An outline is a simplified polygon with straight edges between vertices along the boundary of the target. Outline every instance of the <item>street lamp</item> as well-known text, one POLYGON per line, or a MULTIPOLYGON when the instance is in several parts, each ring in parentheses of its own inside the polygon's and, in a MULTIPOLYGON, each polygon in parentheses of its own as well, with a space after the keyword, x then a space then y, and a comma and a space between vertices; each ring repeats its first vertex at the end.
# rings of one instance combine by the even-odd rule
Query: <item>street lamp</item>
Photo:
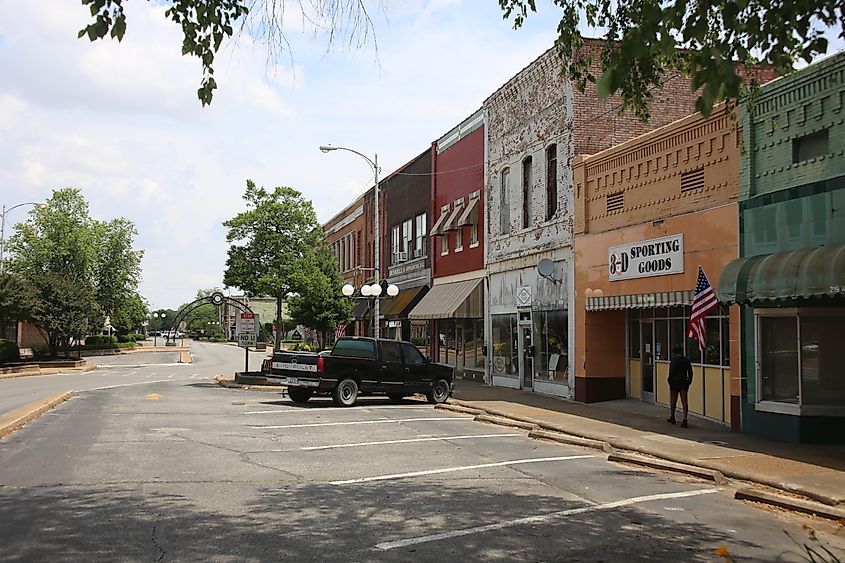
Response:
MULTIPOLYGON (((372 159, 353 149, 328 145, 322 145, 318 148, 324 153, 337 150, 342 150, 354 153, 364 159, 371 167, 374 173, 374 268, 375 286, 378 286, 378 282, 380 278, 379 260, 379 200, 378 157, 376 153, 372 159)), ((375 299, 374 310, 374 337, 379 338, 380 334, 379 317, 380 319, 379 303, 378 299, 375 299)))
MULTIPOLYGON (((163 327, 164 320, 166 317, 166 313, 162 312, 160 313, 158 312, 154 312, 152 316, 157 319, 160 318, 162 319, 162 325, 163 327)), ((161 327, 160 326, 159 330, 155 331, 154 338, 154 347, 157 346, 157 337, 161 327)))
MULTIPOLYGON (((379 322, 378 315, 378 306, 382 291, 382 286, 377 281, 371 284, 364 284, 360 289, 361 298, 373 299, 374 303, 374 320, 373 324, 375 337, 378 338, 378 326, 379 322)), ((341 288, 342 294, 347 297, 352 297, 355 291, 355 287, 348 283, 341 288)), ((387 296, 394 297, 399 294, 399 287, 393 284, 389 284, 386 289, 387 296)))
POLYGON ((5 228, 6 214, 11 211, 19 207, 30 205, 40 208, 46 208, 48 204, 37 202, 27 202, 21 203, 8 208, 4 204, 0 213, 0 273, 3 273, 4 265, 5 237, 5 228))

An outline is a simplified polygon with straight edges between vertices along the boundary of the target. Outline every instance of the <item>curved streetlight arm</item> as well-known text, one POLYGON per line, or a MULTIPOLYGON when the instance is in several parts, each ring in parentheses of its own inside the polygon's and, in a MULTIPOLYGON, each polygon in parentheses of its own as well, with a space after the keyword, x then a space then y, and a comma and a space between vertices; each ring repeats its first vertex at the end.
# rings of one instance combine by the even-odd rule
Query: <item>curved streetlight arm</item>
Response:
POLYGON ((376 166, 374 161, 364 154, 356 150, 350 148, 344 147, 338 147, 330 145, 322 145, 318 148, 323 152, 326 153, 337 150, 342 150, 350 152, 355 154, 366 160, 370 167, 375 170, 376 166))
POLYGON ((20 203, 8 208, 4 204, 0 213, 0 273, 4 272, 5 231, 5 223, 6 215, 11 211, 17 208, 28 205, 32 205, 39 208, 46 207, 46 203, 36 202, 23 202, 25 203, 20 203))

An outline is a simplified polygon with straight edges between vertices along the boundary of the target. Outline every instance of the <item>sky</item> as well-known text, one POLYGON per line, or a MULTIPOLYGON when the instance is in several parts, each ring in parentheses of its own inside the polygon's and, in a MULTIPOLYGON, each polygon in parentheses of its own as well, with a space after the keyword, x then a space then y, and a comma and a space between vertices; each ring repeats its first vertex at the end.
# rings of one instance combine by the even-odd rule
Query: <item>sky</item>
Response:
MULTIPOLYGON (((320 153, 319 144, 350 147, 371 157, 377 153, 383 176, 397 169, 480 107, 484 99, 552 45, 560 12, 542 0, 521 30, 513 30, 494 0, 394 0, 371 10, 377 43, 347 49, 342 42, 329 49, 326 35, 293 16, 286 19, 286 35, 292 50, 274 61, 246 32, 225 43, 215 62, 217 89, 212 106, 203 108, 196 96, 202 70, 196 58, 181 56, 181 28, 166 19, 160 3, 137 0, 126 1, 127 31, 123 41, 77 39, 77 33, 91 18, 79 0, 4 0, 0 5, 0 198, 4 205, 46 200, 55 188, 76 187, 83 191, 95 219, 129 218, 137 227, 136 247, 144 250, 140 291, 153 309, 174 308, 194 298, 198 289, 221 287, 227 247, 222 222, 245 209, 242 197, 248 178, 265 187, 292 186, 313 202, 319 220, 324 223, 372 185, 372 171, 360 156, 344 152, 320 153)), ((27 207, 10 212, 6 226, 25 220, 27 207)))

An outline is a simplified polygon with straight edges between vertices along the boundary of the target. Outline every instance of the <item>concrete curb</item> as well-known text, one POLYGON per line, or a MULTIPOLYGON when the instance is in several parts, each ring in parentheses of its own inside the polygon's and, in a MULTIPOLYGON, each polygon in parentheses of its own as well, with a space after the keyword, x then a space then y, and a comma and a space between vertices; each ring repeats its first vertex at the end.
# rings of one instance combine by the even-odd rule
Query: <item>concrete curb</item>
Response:
POLYGON ((531 431, 537 429, 536 425, 525 422, 512 418, 498 416, 494 416, 489 414, 480 414, 475 416, 474 420, 498 425, 502 426, 513 427, 531 431))
POLYGON ((608 455, 608 461, 631 464, 668 471, 690 475, 699 478, 712 481, 717 484, 724 484, 727 482, 721 472, 707 469, 703 469, 692 465, 682 464, 672 462, 660 459, 652 458, 621 452, 615 452, 608 455))
POLYGON ((474 416, 484 414, 484 411, 478 409, 465 407, 456 405, 452 405, 448 403, 440 403, 442 404, 437 404, 433 407, 439 410, 443 410, 465 414, 470 414, 474 416))
POLYGON ((511 415, 497 409, 481 408, 471 401, 465 401, 454 399, 449 399, 450 404, 462 407, 481 410, 488 414, 537 425, 539 429, 552 431, 607 443, 615 450, 624 450, 639 453, 672 462, 720 472, 726 478, 740 480, 760 484, 804 497, 834 507, 845 503, 845 496, 831 496, 796 484, 778 481, 756 473, 752 471, 734 469, 721 467, 717 464, 670 452, 661 449, 641 445, 622 438, 609 437, 595 433, 575 430, 571 428, 564 428, 534 418, 511 415))
POLYGON ((233 379, 229 379, 219 374, 212 379, 219 385, 223 387, 232 389, 251 390, 281 392, 286 391, 287 387, 283 386, 257 385, 247 385, 235 383, 233 379))
POLYGON ((0 439, 3 438, 24 426, 29 422, 37 418, 43 414, 76 395, 75 391, 67 391, 29 404, 7 414, 0 416, 0 439))
POLYGON ((810 501, 783 496, 772 493, 745 488, 735 491, 735 498, 741 500, 746 500, 763 503, 791 510, 839 521, 845 521, 845 510, 810 501))
POLYGON ((40 368, 37 366, 33 367, 23 368, 19 371, 8 373, 0 374, 0 380, 25 377, 48 375, 65 374, 83 373, 95 370, 97 365, 89 363, 83 367, 49 368, 40 368))
POLYGON ((529 437, 537 439, 543 439, 571 445, 575 445, 585 447, 601 450, 608 453, 612 453, 615 451, 609 443, 602 441, 589 439, 567 434, 540 429, 539 428, 529 433, 529 437))

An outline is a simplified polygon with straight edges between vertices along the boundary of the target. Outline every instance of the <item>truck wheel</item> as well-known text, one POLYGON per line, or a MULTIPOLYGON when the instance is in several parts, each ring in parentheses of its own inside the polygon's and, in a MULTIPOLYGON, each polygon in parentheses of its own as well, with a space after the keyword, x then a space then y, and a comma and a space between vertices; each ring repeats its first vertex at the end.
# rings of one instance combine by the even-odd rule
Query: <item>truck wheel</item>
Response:
POLYGON ((312 391, 306 389, 296 388, 288 388, 287 392, 291 400, 295 403, 306 403, 312 395, 312 391))
POLYGON ((436 404, 444 403, 448 399, 450 391, 450 387, 447 381, 441 379, 441 380, 436 381, 426 395, 429 403, 436 404))
POLYGON ((358 391, 358 385, 353 379, 344 379, 337 385, 332 394, 334 405, 346 407, 354 405, 357 399, 358 391))
POLYGON ((388 396, 391 401, 396 402, 400 402, 404 399, 405 395, 404 394, 394 393, 388 393, 388 396))

